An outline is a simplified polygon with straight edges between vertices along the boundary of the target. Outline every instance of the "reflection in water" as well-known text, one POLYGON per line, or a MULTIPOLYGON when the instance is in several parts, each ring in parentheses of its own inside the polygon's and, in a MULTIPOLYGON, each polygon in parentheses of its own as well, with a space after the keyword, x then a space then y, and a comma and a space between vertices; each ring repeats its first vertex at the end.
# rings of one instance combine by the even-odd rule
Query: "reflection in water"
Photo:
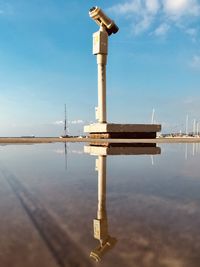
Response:
MULTIPOLYGON (((106 171, 107 155, 139 155, 146 154, 150 155, 157 154, 161 153, 160 147, 156 147, 156 144, 134 144, 123 146, 123 144, 113 144, 107 144, 106 146, 102 146, 92 145, 84 147, 84 151, 87 153, 98 156, 98 159, 96 159, 96 169, 98 172, 98 201, 97 218, 93 220, 94 236, 95 239, 99 240, 99 246, 95 248, 95 249, 91 251, 90 256, 92 258, 97 262, 101 260, 105 253, 113 248, 117 242, 117 238, 109 236, 107 215, 106 206, 106 171)), ((152 159, 152 165, 153 163, 153 157, 152 159)))
POLYGON ((200 237, 199 233, 200 217, 200 173, 198 146, 196 144, 195 157, 192 156, 193 144, 162 145, 162 158, 152 154, 160 153, 159 148, 153 147, 104 147, 90 146, 84 149, 95 156, 81 155, 83 149, 82 144, 69 144, 68 155, 71 156, 67 174, 64 168, 65 159, 64 150, 64 144, 55 144, 27 146, 10 146, 2 147, 0 164, 0 267, 31 267, 40 266, 45 267, 74 266, 96 266, 95 260, 103 259, 98 266, 105 267, 200 267, 200 237), (97 182, 93 167, 95 159, 101 157, 97 167, 99 177, 99 202, 97 206, 97 182), (108 155, 129 155, 147 153, 147 157, 134 156, 128 157, 124 156, 108 157, 108 155), (92 225, 95 218, 95 239, 91 231, 92 225), (117 239, 117 243, 113 243, 109 240, 109 236, 117 239), (186 146, 188 157, 188 161, 184 159, 186 146), (151 167, 151 158, 154 158, 155 167, 151 167), (59 156, 55 151, 62 152, 59 156), (88 256, 93 254, 93 259, 88 256), (9 171, 2 171, 2 168, 9 171))
POLYGON ((191 154, 193 157, 199 154, 199 143, 192 143, 191 146, 193 147, 190 147, 189 148, 191 148, 192 152, 188 148, 188 144, 187 142, 185 145, 185 160, 189 160, 188 159, 191 154))
POLYGON ((185 160, 189 159, 188 158, 188 144, 186 142, 185 149, 185 160))
POLYGON ((152 167, 154 164, 154 158, 152 154, 151 156, 151 161, 152 167))
POLYGON ((65 151, 64 149, 65 153, 65 170, 67 170, 68 164, 67 165, 68 161, 67 163, 68 159, 67 148, 67 144, 65 141, 64 145, 65 151))
POLYGON ((97 218, 93 220, 94 234, 94 238, 99 240, 100 244, 100 245, 91 252, 90 257, 91 257, 97 261, 99 261, 106 252, 114 246, 117 241, 117 240, 109 235, 108 230, 108 225, 106 207, 106 156, 99 155, 97 160, 96 161, 96 166, 98 173, 98 203, 97 218))

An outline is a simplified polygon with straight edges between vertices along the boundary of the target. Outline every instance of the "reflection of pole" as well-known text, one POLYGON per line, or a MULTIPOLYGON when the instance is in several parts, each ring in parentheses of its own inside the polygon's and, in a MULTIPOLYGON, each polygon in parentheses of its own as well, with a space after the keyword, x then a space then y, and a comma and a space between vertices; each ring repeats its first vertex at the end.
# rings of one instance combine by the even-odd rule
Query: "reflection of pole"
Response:
POLYGON ((195 151, 197 155, 198 153, 198 143, 195 143, 195 151))
POLYGON ((152 167, 154 164, 154 159, 153 155, 151 155, 151 159, 152 167))
POLYGON ((188 156, 188 144, 186 142, 185 149, 185 160, 187 160, 188 156))
POLYGON ((67 170, 67 145, 65 141, 64 145, 65 143, 64 147, 65 149, 64 148, 65 154, 65 170, 67 170))
POLYGON ((97 219, 107 219, 106 208, 106 156, 99 156, 98 161, 98 204, 97 219))
POLYGON ((104 254, 114 246, 117 241, 117 240, 109 235, 108 230, 108 225, 106 207, 106 156, 99 155, 97 162, 98 178, 98 201, 97 218, 93 220, 94 234, 94 238, 99 240, 100 244, 98 247, 91 251, 90 256, 92 258, 96 261, 100 261, 104 254))

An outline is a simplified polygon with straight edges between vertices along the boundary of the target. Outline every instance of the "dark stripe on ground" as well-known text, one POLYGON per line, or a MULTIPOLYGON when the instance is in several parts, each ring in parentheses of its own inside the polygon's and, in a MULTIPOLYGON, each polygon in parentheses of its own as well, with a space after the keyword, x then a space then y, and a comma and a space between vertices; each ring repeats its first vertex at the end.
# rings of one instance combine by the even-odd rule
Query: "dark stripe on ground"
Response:
POLYGON ((83 251, 71 238, 64 229, 60 227, 58 223, 46 209, 39 202, 18 180, 15 176, 6 170, 2 170, 3 174, 6 179, 19 200, 22 206, 28 215, 36 229, 37 229, 40 235, 43 239, 56 261, 59 266, 64 267, 89 267, 93 265, 87 257, 83 251))

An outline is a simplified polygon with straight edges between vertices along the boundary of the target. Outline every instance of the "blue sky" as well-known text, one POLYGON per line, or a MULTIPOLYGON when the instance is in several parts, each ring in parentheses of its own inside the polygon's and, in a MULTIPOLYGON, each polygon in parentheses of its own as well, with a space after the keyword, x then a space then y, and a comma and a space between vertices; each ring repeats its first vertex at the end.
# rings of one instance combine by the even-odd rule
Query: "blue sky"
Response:
POLYGON ((84 125, 95 121, 95 114, 94 109, 97 104, 97 83, 96 58, 92 54, 92 33, 98 30, 98 26, 89 18, 88 13, 89 8, 96 5, 101 7, 116 22, 120 29, 119 33, 109 38, 109 53, 107 71, 107 86, 108 122, 124 123, 150 123, 152 110, 155 109, 155 121, 163 124, 163 132, 180 130, 185 128, 186 115, 189 115, 190 129, 192 129, 193 119, 200 120, 200 1, 194 0, 134 0, 104 1, 28 0, 0 0, 0 136, 16 136, 33 134, 39 136, 54 136, 62 134, 63 124, 64 102, 67 106, 70 134, 81 134, 84 125))

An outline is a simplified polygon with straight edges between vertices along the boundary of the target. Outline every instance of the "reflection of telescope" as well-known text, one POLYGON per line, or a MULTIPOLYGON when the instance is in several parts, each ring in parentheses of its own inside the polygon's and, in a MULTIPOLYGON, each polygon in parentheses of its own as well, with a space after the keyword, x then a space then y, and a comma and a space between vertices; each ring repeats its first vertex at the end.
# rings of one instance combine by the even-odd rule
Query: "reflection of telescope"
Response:
POLYGON ((117 241, 117 240, 109 235, 108 230, 107 214, 106 209, 106 156, 102 156, 100 154, 98 158, 96 161, 96 168, 98 171, 98 205, 97 218, 93 220, 94 234, 94 238, 99 240, 100 244, 100 245, 91 252, 90 257, 96 260, 97 261, 101 260, 101 259, 106 252, 114 246, 117 241))
POLYGON ((98 159, 96 161, 96 169, 98 172, 98 203, 97 218, 93 220, 94 238, 99 240, 100 244, 98 247, 91 251, 90 257, 99 262, 107 251, 113 248, 117 241, 117 239, 110 236, 108 230, 108 224, 106 208, 106 165, 107 155, 140 155, 144 154, 149 155, 160 154, 161 152, 160 148, 155 146, 157 145, 155 144, 107 144, 107 146, 101 146, 101 144, 96 143, 96 145, 85 146, 84 151, 92 155, 98 156, 98 159))

